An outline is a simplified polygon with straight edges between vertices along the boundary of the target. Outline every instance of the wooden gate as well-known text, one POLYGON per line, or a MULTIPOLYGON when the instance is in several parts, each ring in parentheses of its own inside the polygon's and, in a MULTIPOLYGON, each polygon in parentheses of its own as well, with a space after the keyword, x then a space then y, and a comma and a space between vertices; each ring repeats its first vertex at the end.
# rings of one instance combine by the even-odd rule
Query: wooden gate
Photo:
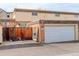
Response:
POLYGON ((8 27, 4 27, 3 30, 3 41, 9 41, 9 28, 8 27))
POLYGON ((17 27, 16 30, 16 37, 22 40, 32 40, 32 28, 31 27, 25 28, 26 27, 20 28, 22 27, 17 27))
POLYGON ((15 41, 20 40, 32 40, 32 28, 30 27, 24 28, 26 27, 21 28, 23 27, 14 27, 16 28, 12 27, 8 27, 7 29, 5 28, 4 27, 3 33, 4 35, 3 36, 5 40, 6 41, 11 40, 15 41))
POLYGON ((32 40, 32 28, 28 27, 29 28, 22 28, 21 37, 26 40, 32 40))

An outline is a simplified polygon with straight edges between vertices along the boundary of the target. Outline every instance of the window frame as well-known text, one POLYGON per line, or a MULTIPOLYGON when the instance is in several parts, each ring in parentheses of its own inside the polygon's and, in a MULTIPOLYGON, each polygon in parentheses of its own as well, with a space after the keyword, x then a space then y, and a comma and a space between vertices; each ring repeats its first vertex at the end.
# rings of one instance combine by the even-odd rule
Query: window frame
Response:
POLYGON ((55 13, 56 18, 57 17, 60 17, 60 13, 55 13))
POLYGON ((37 16, 39 14, 35 11, 32 11, 32 16, 37 16))

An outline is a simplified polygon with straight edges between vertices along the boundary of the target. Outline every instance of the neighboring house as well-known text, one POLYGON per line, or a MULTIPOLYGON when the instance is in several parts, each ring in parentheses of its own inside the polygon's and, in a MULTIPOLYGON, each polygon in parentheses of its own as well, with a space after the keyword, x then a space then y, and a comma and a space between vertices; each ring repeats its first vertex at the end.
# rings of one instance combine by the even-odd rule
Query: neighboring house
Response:
POLYGON ((7 14, 7 12, 2 9, 0 9, 0 19, 8 19, 7 14))
POLYGON ((12 19, 12 12, 7 12, 2 9, 0 9, 0 23, 1 23, 3 27, 7 26, 7 22, 12 19))
POLYGON ((4 42, 3 41, 3 27, 7 26, 6 25, 7 20, 9 20, 8 13, 2 9, 0 9, 0 43, 4 42))

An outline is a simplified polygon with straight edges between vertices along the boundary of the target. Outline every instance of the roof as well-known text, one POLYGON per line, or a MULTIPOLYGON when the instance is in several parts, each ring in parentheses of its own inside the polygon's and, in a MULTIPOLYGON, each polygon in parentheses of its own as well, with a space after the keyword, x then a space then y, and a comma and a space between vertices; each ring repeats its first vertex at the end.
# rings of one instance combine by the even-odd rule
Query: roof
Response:
POLYGON ((55 13, 68 14, 79 14, 78 12, 69 12, 67 11, 68 12, 64 11, 66 12, 62 11, 64 12, 60 11, 54 11, 48 10, 44 10, 36 9, 38 10, 34 9, 25 9, 15 8, 14 11, 21 12, 32 12, 32 11, 45 13, 55 13))
POLYGON ((4 11, 4 12, 8 13, 6 11, 0 8, 0 12, 4 11))
POLYGON ((6 12, 4 9, 0 8, 0 13, 3 12, 5 12, 7 14, 14 13, 12 12, 6 12))

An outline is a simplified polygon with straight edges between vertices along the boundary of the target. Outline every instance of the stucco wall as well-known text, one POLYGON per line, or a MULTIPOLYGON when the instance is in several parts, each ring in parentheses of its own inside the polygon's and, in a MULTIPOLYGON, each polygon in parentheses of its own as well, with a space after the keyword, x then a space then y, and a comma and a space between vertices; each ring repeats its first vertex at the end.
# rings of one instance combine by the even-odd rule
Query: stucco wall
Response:
POLYGON ((38 36, 39 38, 38 34, 39 36, 38 32, 39 34, 39 24, 33 24, 35 25, 30 25, 31 28, 32 26, 32 32, 33 30, 32 37, 34 41, 38 41, 39 40, 38 36))
POLYGON ((9 19, 13 19, 13 12, 10 12, 9 17, 10 15, 9 19))

